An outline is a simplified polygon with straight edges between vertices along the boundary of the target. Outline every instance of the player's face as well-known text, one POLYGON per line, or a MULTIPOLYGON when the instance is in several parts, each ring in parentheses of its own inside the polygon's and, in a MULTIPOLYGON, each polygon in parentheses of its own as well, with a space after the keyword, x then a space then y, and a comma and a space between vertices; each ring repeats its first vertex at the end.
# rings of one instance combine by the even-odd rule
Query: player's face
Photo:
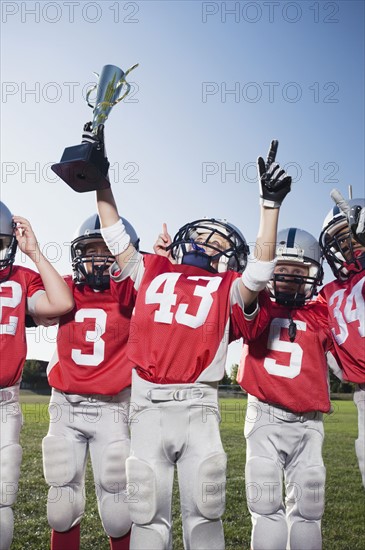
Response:
POLYGON ((283 262, 278 262, 273 273, 283 277, 283 281, 277 280, 276 283, 276 287, 277 291, 289 294, 304 293, 304 284, 298 287, 298 280, 302 277, 307 277, 309 274, 309 267, 305 266, 298 265, 297 263, 283 262), (291 276, 286 279, 284 278, 288 275, 291 276))
MULTIPOLYGON (((105 258, 111 255, 104 241, 100 240, 100 241, 91 242, 86 245, 85 250, 85 256, 89 256, 94 259, 94 265, 101 265, 105 262, 105 258)), ((90 274, 92 271, 92 259, 91 261, 86 263, 86 271, 90 274)), ((106 271, 110 265, 106 265, 106 271)))
MULTIPOLYGON (((207 242, 207 240, 211 234, 210 232, 208 233, 202 233, 195 239, 195 243, 209 256, 213 256, 217 254, 221 251, 225 251, 228 247, 228 243, 226 239, 221 236, 216 234, 207 242), (206 246, 208 243, 211 246, 206 246)), ((211 265, 214 269, 218 269, 218 260, 211 261, 211 265)))
POLYGON ((225 238, 218 235, 214 235, 214 237, 208 241, 209 246, 204 246, 210 234, 211 233, 203 233, 196 238, 195 241, 205 252, 209 256, 214 256, 217 252, 226 250, 228 244, 225 238), (213 248, 210 247, 215 247, 213 248))
POLYGON ((0 237, 0 259, 4 259, 8 248, 10 246, 11 238, 11 237, 3 235, 1 236, 0 237))
POLYGON ((337 240, 344 258, 351 263, 353 253, 356 252, 355 256, 361 254, 365 252, 365 247, 353 238, 352 234, 347 223, 342 223, 337 229, 336 227, 333 234, 337 240))

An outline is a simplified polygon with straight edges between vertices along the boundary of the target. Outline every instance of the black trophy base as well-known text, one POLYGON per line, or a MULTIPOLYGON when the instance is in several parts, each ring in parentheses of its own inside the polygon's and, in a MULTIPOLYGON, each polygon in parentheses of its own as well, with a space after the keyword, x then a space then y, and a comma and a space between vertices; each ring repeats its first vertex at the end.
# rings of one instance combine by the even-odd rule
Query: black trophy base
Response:
POLYGON ((110 184, 107 178, 109 163, 98 148, 96 144, 88 143, 82 143, 78 145, 69 147, 65 149, 62 157, 60 163, 54 164, 51 167, 54 172, 73 189, 77 192, 85 192, 108 188, 110 184))

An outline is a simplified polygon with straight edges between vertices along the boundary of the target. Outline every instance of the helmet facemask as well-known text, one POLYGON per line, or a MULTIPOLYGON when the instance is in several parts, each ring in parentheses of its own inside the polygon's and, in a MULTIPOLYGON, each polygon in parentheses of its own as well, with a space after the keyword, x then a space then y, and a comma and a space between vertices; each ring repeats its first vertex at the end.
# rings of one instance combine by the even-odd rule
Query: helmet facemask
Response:
POLYGON ((0 282, 5 282, 11 275, 17 248, 17 240, 14 233, 14 225, 11 213, 4 203, 0 202, 0 282))
POLYGON ((231 271, 243 272, 246 266, 249 249, 243 236, 235 227, 223 220, 208 219, 204 218, 185 225, 179 230, 170 246, 172 256, 178 263, 195 266, 213 273, 231 271))
POLYGON ((110 286, 110 279, 109 270, 115 260, 111 253, 106 254, 94 253, 89 253, 87 249, 93 244, 100 244, 105 245, 104 241, 99 233, 92 233, 79 237, 73 240, 71 244, 71 251, 73 274, 74 281, 78 284, 85 284, 96 290, 107 290, 110 286))
POLYGON ((365 266, 365 247, 360 240, 355 237, 351 230, 350 223, 356 225, 361 208, 365 206, 365 201, 362 197, 355 199, 350 199, 346 202, 350 208, 349 217, 349 221, 345 214, 337 205, 332 208, 327 215, 323 223, 323 227, 319 239, 319 244, 323 255, 326 259, 333 273, 336 278, 343 281, 348 279, 351 274, 361 271, 365 266))
POLYGON ((322 261, 318 243, 314 237, 308 233, 302 230, 294 228, 281 231, 278 235, 278 245, 276 250, 277 262, 277 267, 288 265, 292 267, 304 268, 306 275, 285 273, 274 273, 273 279, 269 282, 268 286, 271 293, 277 303, 290 307, 302 307, 307 302, 311 300, 317 293, 317 287, 321 285, 323 280, 323 274, 322 261), (283 289, 283 282, 289 287, 283 289))
POLYGON ((341 280, 345 280, 350 276, 351 272, 355 272, 359 271, 363 268, 359 262, 359 256, 363 253, 358 249, 358 245, 355 241, 348 223, 346 217, 343 215, 336 217, 327 224, 320 236, 320 244, 323 254, 336 278, 341 280))

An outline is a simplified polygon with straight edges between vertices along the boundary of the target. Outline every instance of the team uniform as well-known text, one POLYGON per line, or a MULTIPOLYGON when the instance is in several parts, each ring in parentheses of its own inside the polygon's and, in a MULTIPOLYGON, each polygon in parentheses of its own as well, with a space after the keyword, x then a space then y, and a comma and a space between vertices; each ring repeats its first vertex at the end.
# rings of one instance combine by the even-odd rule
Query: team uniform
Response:
POLYGON ((356 384, 354 395, 354 400, 358 413, 358 438, 354 443, 363 485, 365 488, 365 331, 365 235, 364 220, 360 221, 365 213, 365 199, 352 199, 346 202, 337 190, 333 190, 331 195, 336 204, 327 215, 324 221, 322 231, 319 239, 322 252, 337 279, 325 285, 320 294, 328 305, 329 319, 335 350, 340 362, 344 379, 356 384))
POLYGON ((341 365, 344 379, 356 384, 354 399, 358 412, 358 437, 355 443, 355 447, 363 484, 365 488, 365 350, 365 268, 363 270, 350 276, 346 281, 335 280, 325 285, 320 293, 328 304, 329 321, 333 337, 335 349, 341 365))
POLYGON ((252 323, 252 332, 259 333, 267 322, 268 314, 265 308, 255 311, 250 322, 245 318, 242 301, 238 291, 239 274, 235 272, 211 273, 196 266, 173 264, 166 258, 154 255, 142 256, 136 252, 126 267, 116 279, 125 283, 129 288, 123 292, 124 299, 135 303, 128 353, 130 359, 136 366, 133 372, 130 425, 131 429, 131 456, 127 460, 127 475, 129 487, 139 488, 135 495, 130 494, 129 503, 132 522, 131 548, 171 548, 171 498, 175 464, 178 472, 185 548, 224 549, 224 540, 221 519, 225 504, 226 457, 219 434, 219 412, 216 387, 224 374, 225 360, 229 341, 245 334, 247 324, 252 323))
POLYGON ((245 435, 247 447, 246 470, 246 492, 253 525, 251 544, 253 550, 286 548, 288 543, 290 548, 320 549, 321 545, 320 523, 324 507, 325 468, 322 460, 323 428, 323 414, 330 410, 326 355, 332 348, 331 336, 328 326, 326 305, 314 300, 301 308, 290 310, 291 316, 297 327, 297 340, 291 343, 288 332, 288 307, 272 303, 272 317, 269 325, 259 338, 245 345, 237 378, 238 383, 249 395, 245 426, 245 435), (282 478, 285 471, 286 507, 283 502, 282 489, 282 478))
POLYGON ((75 309, 60 319, 57 341, 57 351, 48 367, 48 380, 53 389, 49 407, 50 419, 49 431, 43 442, 43 454, 45 478, 50 487, 47 509, 48 522, 55 531, 66 532, 81 521, 85 506, 84 482, 88 452, 90 452, 99 511, 105 531, 110 536, 116 538, 126 534, 131 526, 126 497, 125 459, 129 454, 129 433, 127 420, 129 403, 132 365, 126 356, 126 344, 128 337, 131 311, 121 311, 117 292, 123 290, 123 285, 112 285, 112 289, 98 292, 86 285, 76 285, 69 276, 66 280, 72 291, 75 302, 75 309))
POLYGON ((0 442, 0 471, 1 475, 0 494, 0 549, 5 550, 10 548, 13 532, 13 515, 12 506, 16 499, 22 454, 22 450, 19 444, 19 439, 22 422, 22 415, 19 403, 19 387, 27 350, 25 328, 25 314, 34 314, 36 301, 44 292, 43 284, 39 274, 25 267, 13 266, 10 278, 0 284, 0 425, 1 429, 0 442))
POLYGON ((251 550, 318 550, 322 549, 321 522, 324 506, 325 469, 322 457, 323 431, 323 414, 330 410, 327 358, 335 361, 326 304, 319 300, 312 300, 323 277, 319 245, 312 235, 298 228, 289 228, 278 232, 276 249, 277 263, 273 277, 268 286, 272 299, 270 323, 258 337, 247 336, 236 380, 249 395, 244 432, 246 443, 246 496, 252 522, 251 550), (283 479, 285 487, 285 503, 283 496, 283 479))
MULTIPOLYGON (((52 529, 51 550, 62 550, 69 547, 73 550, 80 546, 80 524, 85 510, 85 473, 88 455, 90 453, 99 512, 103 526, 110 539, 110 545, 113 550, 124 550, 129 548, 129 533, 131 525, 126 494, 125 460, 129 453, 130 442, 128 424, 128 415, 132 365, 126 354, 132 308, 119 306, 125 285, 115 285, 110 279, 109 270, 115 259, 110 255, 100 234, 100 221, 95 213, 81 225, 71 243, 71 251, 73 275, 65 278, 74 298, 75 305, 74 310, 60 318, 56 352, 48 366, 47 373, 52 392, 49 408, 50 418, 49 432, 43 441, 43 461, 45 478, 50 487, 47 508, 48 521, 52 529)), ((132 226, 125 220, 134 241, 138 244, 138 238, 132 226)))

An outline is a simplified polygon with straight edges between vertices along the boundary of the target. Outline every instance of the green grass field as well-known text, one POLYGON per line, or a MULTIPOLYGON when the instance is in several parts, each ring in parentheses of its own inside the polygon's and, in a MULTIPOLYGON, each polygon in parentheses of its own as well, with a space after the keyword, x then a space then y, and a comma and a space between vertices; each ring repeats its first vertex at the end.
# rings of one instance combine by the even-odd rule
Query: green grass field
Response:
MULTIPOLYGON (((325 417, 325 431, 324 460, 327 468, 326 505, 323 521, 323 550, 365 550, 365 495, 358 469, 354 448, 354 441, 357 435, 356 409, 352 401, 334 401, 334 414, 325 417)), ((24 420, 21 441, 23 448, 23 457, 20 486, 17 502, 14 508, 15 522, 14 541, 11 550, 48 550, 50 533, 46 518, 47 487, 43 479, 41 449, 41 441, 48 429, 47 397, 24 392, 21 397, 24 420)), ((227 550, 250 548, 250 519, 245 500, 244 483, 245 445, 243 435, 243 428, 246 404, 246 399, 227 399, 220 400, 222 420, 222 438, 228 457, 227 503, 224 521, 227 550)), ((87 503, 81 531, 81 550, 108 550, 109 546, 107 538, 102 529, 96 507, 91 472, 89 468, 86 492, 87 496, 87 503)), ((174 501, 174 550, 182 550, 181 533, 178 500, 177 495, 174 501)))

